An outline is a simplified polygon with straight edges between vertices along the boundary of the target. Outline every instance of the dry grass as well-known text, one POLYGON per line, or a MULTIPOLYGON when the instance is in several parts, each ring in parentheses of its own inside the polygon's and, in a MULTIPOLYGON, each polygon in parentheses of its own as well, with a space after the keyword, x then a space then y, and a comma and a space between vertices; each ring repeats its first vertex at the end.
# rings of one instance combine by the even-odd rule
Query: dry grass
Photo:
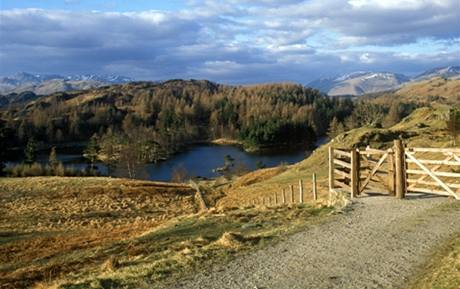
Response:
POLYGON ((407 289, 455 289, 460 288, 460 235, 445 244, 430 258, 430 262, 426 264, 422 270, 407 287, 407 289))
POLYGON ((407 84, 405 85, 395 93, 398 97, 402 97, 406 101, 422 102, 433 101, 437 102, 441 100, 446 102, 456 104, 460 99, 460 79, 453 79, 433 78, 433 79, 407 84))
MULTIPOLYGON (((0 178, 0 288, 150 288, 159 282, 172 282, 176 278, 210 265, 214 262, 231 259, 235 254, 264 244, 268 240, 287 232, 292 232, 303 226, 330 214, 333 209, 325 207, 300 206, 275 208, 211 209, 207 212, 198 214, 198 205, 193 196, 195 191, 186 185, 106 178, 79 178, 38 177, 34 178, 0 178)), ((212 198, 214 194, 209 194, 206 198, 212 198)))
POLYGON ((51 279, 77 271, 81 268, 96 267, 103 262, 107 254, 98 250, 114 243, 137 235, 170 219, 179 215, 194 213, 197 209, 193 196, 194 190, 184 184, 169 184, 106 178, 81 178, 36 177, 32 178, 0 178, 0 288, 8 288, 12 286, 17 288, 26 287, 36 282, 51 279))

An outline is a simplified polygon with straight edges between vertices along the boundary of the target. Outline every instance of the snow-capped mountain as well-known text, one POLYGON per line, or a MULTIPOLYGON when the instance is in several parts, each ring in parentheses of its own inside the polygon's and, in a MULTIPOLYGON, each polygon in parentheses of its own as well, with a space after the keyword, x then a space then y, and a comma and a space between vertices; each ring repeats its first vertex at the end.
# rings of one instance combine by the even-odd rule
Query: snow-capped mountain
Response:
POLYGON ((90 74, 65 76, 52 74, 34 74, 23 72, 11 76, 0 78, 0 94, 19 93, 26 91, 30 91, 42 95, 48 94, 60 91, 76 90, 83 89, 88 89, 106 85, 124 83, 134 81, 131 78, 117 75, 98 75, 90 74))
POLYGON ((429 79, 436 77, 453 78, 459 78, 460 76, 460 66, 448 66, 446 67, 440 67, 429 70, 415 77, 413 80, 416 81, 424 80, 429 79))
POLYGON ((362 94, 379 92, 393 89, 410 80, 410 78, 404 75, 400 74, 385 72, 373 72, 359 71, 335 77, 318 79, 307 84, 308 86, 319 89, 321 91, 331 96, 346 95, 362 95, 362 94))

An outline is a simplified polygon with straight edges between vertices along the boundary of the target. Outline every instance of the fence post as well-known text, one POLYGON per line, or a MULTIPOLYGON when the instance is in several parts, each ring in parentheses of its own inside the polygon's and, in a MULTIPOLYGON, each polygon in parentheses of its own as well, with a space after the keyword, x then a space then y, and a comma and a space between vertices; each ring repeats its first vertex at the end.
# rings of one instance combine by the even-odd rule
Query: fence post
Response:
POLYGON ((286 201, 285 193, 285 189, 283 187, 282 192, 282 204, 284 205, 286 201))
POLYGON ((329 192, 332 192, 334 188, 334 150, 330 145, 329 147, 329 192))
POLYGON ((294 189, 293 185, 290 185, 290 203, 294 203, 294 189))
POLYGON ((303 186, 303 182, 300 178, 299 183, 299 203, 303 203, 304 201, 304 195, 303 186))
POLYGON ((390 149, 389 149, 388 164, 388 180, 389 194, 393 196, 395 196, 395 151, 390 149))
POLYGON ((274 202, 276 206, 278 203, 278 196, 276 192, 274 192, 274 202))
POLYGON ((313 173, 312 178, 312 184, 313 198, 316 202, 317 199, 317 188, 316 177, 316 173, 313 173))
POLYGON ((406 190, 406 182, 405 159, 405 154, 403 145, 402 140, 398 139, 399 140, 394 140, 394 144, 395 166, 395 189, 396 197, 400 199, 405 198, 406 190))
POLYGON ((357 149, 352 149, 350 153, 351 153, 351 170, 350 174, 351 180, 350 186, 351 188, 351 198, 356 198, 359 193, 359 169, 360 171, 359 164, 359 153, 357 149))

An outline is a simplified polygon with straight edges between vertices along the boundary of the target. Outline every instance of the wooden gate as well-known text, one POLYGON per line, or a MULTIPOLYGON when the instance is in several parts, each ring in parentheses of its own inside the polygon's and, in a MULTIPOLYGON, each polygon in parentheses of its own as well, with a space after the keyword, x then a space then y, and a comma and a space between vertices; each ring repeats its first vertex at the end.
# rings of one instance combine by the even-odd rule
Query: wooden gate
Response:
POLYGON ((361 194, 367 189, 378 192, 385 191, 399 198, 404 198, 407 192, 427 193, 454 197, 460 201, 460 148, 404 148, 401 140, 395 140, 393 148, 386 150, 373 149, 369 147, 365 149, 345 149, 329 148, 329 191, 344 190, 349 192, 352 198, 361 194))
POLYGON ((406 172, 408 176, 407 181, 407 192, 419 192, 451 196, 460 201, 460 148, 407 148, 405 151, 407 166, 406 172))
POLYGON ((385 190, 392 195, 394 194, 394 169, 393 152, 391 149, 385 150, 373 149, 368 147, 364 150, 359 150, 360 160, 360 180, 359 195, 367 188, 379 191, 385 190))

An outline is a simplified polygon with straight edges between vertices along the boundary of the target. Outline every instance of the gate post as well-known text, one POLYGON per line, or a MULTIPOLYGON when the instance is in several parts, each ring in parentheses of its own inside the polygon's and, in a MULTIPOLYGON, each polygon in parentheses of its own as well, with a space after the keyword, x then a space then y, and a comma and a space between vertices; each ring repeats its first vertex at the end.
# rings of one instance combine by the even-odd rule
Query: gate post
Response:
POLYGON ((406 190, 407 189, 406 184, 406 179, 405 156, 404 147, 401 139, 397 139, 399 140, 394 140, 394 144, 395 176, 395 189, 396 197, 400 199, 405 198, 406 190))
POLYGON ((333 147, 329 146, 328 150, 329 152, 329 192, 332 192, 334 188, 334 151, 333 147))
POLYGON ((359 161, 359 153, 357 149, 352 149, 350 153, 351 153, 351 171, 350 173, 351 181, 350 185, 351 189, 351 198, 356 198, 359 193, 359 174, 360 170, 359 161))
POLYGON ((388 161, 388 177, 387 184, 389 188, 389 193, 391 196, 395 196, 395 150, 393 149, 394 150, 389 149, 388 152, 389 152, 388 161))

